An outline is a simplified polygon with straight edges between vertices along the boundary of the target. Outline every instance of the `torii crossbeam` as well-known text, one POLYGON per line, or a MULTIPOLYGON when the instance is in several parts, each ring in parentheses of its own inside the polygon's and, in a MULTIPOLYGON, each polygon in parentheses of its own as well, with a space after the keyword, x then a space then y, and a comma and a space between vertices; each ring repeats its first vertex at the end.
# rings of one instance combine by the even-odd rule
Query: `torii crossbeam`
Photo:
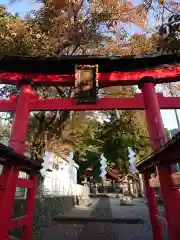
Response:
MULTIPOLYGON (((41 99, 37 97, 39 96, 32 96, 32 97, 29 104, 30 111, 39 111, 70 110, 74 111, 97 110, 111 110, 115 109, 120 110, 143 110, 146 108, 145 107, 142 94, 136 94, 135 97, 127 98, 100 98, 97 103, 93 104, 79 104, 74 100, 70 98, 58 99, 41 99)), ((158 102, 161 109, 180 109, 180 102, 179 97, 164 97, 163 94, 159 93, 157 95, 158 102)), ((16 96, 12 96, 12 99, 2 100, 0 100, 0 111, 3 112, 11 112, 16 110, 17 100, 16 96)))
POLYGON ((0 58, 0 82, 3 84, 17 84, 18 80, 24 78, 30 78, 37 84, 49 85, 74 86, 75 70, 75 64, 86 64, 93 65, 98 64, 98 72, 97 77, 100 87, 105 87, 127 85, 138 85, 140 80, 144 77, 150 76, 154 79, 154 83, 162 83, 180 81, 180 56, 176 55, 147 55, 145 56, 127 56, 123 57, 115 56, 111 57, 93 56, 72 56, 48 57, 30 57, 6 56, 0 58))

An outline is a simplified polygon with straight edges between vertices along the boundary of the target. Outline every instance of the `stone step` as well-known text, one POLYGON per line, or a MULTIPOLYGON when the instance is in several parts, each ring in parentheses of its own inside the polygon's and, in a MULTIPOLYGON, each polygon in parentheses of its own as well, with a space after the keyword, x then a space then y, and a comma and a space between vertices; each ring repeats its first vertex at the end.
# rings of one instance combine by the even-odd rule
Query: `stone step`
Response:
POLYGON ((76 222, 74 223, 83 222, 105 222, 112 223, 129 224, 144 224, 145 221, 142 219, 134 218, 130 219, 122 218, 104 217, 94 217, 90 216, 86 217, 80 216, 62 216, 60 217, 56 216, 55 220, 61 222, 76 222))

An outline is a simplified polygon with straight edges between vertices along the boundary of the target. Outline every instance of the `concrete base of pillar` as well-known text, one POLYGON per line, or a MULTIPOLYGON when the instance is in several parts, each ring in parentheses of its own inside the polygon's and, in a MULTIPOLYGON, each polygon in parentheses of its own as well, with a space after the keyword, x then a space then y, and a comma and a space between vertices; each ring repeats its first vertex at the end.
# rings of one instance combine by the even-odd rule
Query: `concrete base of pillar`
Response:
POLYGON ((79 206, 82 207, 87 207, 92 206, 92 200, 89 198, 91 197, 87 198, 80 198, 79 201, 79 206))

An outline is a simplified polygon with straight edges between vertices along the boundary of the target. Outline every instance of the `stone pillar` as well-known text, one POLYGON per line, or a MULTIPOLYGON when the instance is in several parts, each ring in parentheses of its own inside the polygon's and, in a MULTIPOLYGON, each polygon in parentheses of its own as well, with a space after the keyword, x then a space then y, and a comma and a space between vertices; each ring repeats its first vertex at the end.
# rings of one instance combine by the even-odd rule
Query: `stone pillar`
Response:
POLYGON ((143 179, 143 175, 141 174, 139 174, 140 184, 140 196, 145 198, 145 188, 143 179))
POLYGON ((78 203, 79 201, 79 207, 87 207, 92 205, 92 202, 90 196, 90 189, 88 185, 87 179, 85 179, 82 183, 84 184, 83 187, 82 193, 80 197, 78 203))
POLYGON ((123 189, 123 193, 121 201, 121 205, 131 205, 132 203, 132 197, 130 192, 129 185, 128 177, 126 175, 124 182, 123 182, 124 184, 123 189))

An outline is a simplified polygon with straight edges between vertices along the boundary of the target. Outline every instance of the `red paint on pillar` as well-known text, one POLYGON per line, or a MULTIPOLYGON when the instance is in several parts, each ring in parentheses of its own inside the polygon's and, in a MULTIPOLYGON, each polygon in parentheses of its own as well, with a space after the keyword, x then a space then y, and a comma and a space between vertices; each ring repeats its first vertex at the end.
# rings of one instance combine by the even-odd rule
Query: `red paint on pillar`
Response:
MULTIPOLYGON (((24 153, 26 147, 25 145, 26 139, 29 120, 30 106, 30 101, 32 98, 33 100, 35 95, 33 89, 31 85, 23 85, 21 88, 21 93, 19 97, 15 116, 13 123, 13 129, 12 131, 10 145, 17 153, 22 154, 24 153)), ((26 213, 28 216, 28 221, 26 225, 24 226, 23 231, 23 240, 31 240, 32 238, 32 231, 33 221, 35 202, 36 196, 36 192, 37 176, 32 175, 31 178, 33 182, 33 187, 29 188, 28 189, 27 196, 26 213)))
POLYGON ((31 85, 23 85, 21 88, 21 92, 19 97, 18 98, 17 106, 13 122, 12 129, 9 146, 15 150, 18 154, 24 154, 25 148, 25 144, 27 133, 29 119, 30 105, 30 101, 33 96, 34 98, 34 93, 33 89, 31 85))
POLYGON ((172 172, 171 165, 167 166, 158 166, 158 173, 160 182, 160 186, 162 195, 164 202, 164 208, 166 217, 168 224, 168 239, 171 240, 179 240, 180 236, 180 221, 178 221, 180 214, 180 207, 179 203, 180 197, 179 188, 175 186, 173 186, 172 177, 171 178, 172 172))
POLYGON ((145 172, 144 175, 144 181, 146 190, 146 194, 149 210, 150 219, 152 227, 153 236, 153 240, 163 240, 163 237, 161 228, 159 224, 159 222, 156 216, 158 216, 158 207, 156 199, 155 192, 154 188, 150 187, 149 183, 150 175, 148 172, 145 172))
POLYGON ((23 229, 23 234, 22 239, 25 240, 32 240, 33 228, 33 221, 35 205, 36 197, 36 192, 37 180, 37 176, 33 175, 31 178, 31 179, 33 182, 33 187, 29 189, 28 188, 27 197, 27 202, 26 213, 28 216, 28 223, 23 229))
MULTIPOLYGON (((15 150, 19 154, 23 154, 25 150, 25 144, 27 133, 29 119, 30 101, 34 94, 33 89, 31 85, 22 85, 20 95, 17 100, 17 104, 16 111, 13 122, 12 129, 9 146, 15 150)), ((10 167, 8 166, 4 168, 3 175, 5 177, 5 181, 3 191, 1 194, 2 198, 0 208, 0 217, 1 215, 0 224, 0 239, 7 239, 11 221, 14 201, 17 182, 20 168, 16 167, 10 167)), ((36 195, 36 187, 37 177, 32 175, 33 184, 32 188, 28 189, 27 208, 28 220, 24 227, 23 240, 28 240, 32 239, 32 228, 34 209, 34 202, 36 195)))
MULTIPOLYGON (((163 123, 160 116, 160 112, 157 98, 154 84, 150 82, 146 83, 143 84, 141 88, 143 95, 145 107, 147 121, 148 123, 148 128, 151 141, 152 148, 155 150, 158 149, 160 141, 164 142, 164 131, 162 131, 163 123), (160 129, 157 128, 158 124, 160 127, 160 129)), ((153 235, 153 240, 161 240, 163 239, 162 230, 161 228, 157 217, 158 213, 158 206, 155 194, 154 188, 150 187, 149 184, 149 177, 148 173, 144 173, 146 192, 148 204, 151 223, 152 227, 153 235)))
POLYGON ((3 173, 2 173, 5 180, 4 182, 2 191, 0 195, 1 195, 0 210, 0 239, 4 240, 5 239, 8 237, 9 228, 12 216, 13 206, 16 188, 16 184, 19 173, 19 168, 9 167, 4 169, 3 173))
POLYGON ((143 84, 141 88, 143 95, 146 112, 146 119, 147 117, 149 135, 150 137, 153 150, 156 150, 160 148, 160 146, 164 144, 166 140, 166 137, 162 119, 161 116, 158 100, 157 95, 155 89, 154 83, 150 82, 147 82, 143 84))
MULTIPOLYGON (((180 194, 178 189, 176 186, 173 190, 172 184, 172 180, 171 173, 172 173, 171 166, 157 166, 157 172, 159 177, 161 188, 162 195, 164 202, 164 206, 166 217, 168 224, 168 230, 169 240, 179 240, 179 236, 180 222, 176 220, 179 218, 180 212, 180 204, 179 206, 180 194)), ((148 128, 151 141, 153 150, 159 149, 166 141, 166 136, 160 111, 157 95, 155 89, 154 82, 145 82, 142 86, 142 91, 144 99, 144 102, 146 110, 146 116, 148 123, 148 128)), ((154 206, 152 211, 156 212, 156 207, 154 206)), ((149 205, 149 207, 153 207, 149 205)))

